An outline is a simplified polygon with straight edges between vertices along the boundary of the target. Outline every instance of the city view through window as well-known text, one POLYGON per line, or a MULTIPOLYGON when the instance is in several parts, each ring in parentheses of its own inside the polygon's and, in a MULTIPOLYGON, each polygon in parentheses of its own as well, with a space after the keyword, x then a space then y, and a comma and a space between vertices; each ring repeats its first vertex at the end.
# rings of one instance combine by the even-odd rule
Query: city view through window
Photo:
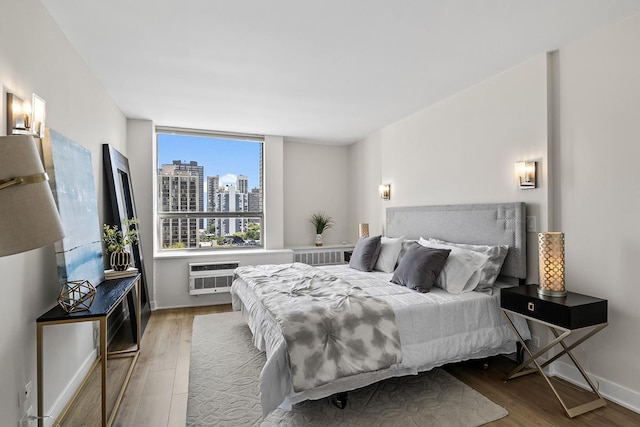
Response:
POLYGON ((217 249, 236 247, 262 247, 263 206, 262 175, 263 148, 261 140, 232 138, 214 135, 167 132, 158 131, 157 136, 158 203, 157 210, 160 248, 165 250, 194 248, 217 249))

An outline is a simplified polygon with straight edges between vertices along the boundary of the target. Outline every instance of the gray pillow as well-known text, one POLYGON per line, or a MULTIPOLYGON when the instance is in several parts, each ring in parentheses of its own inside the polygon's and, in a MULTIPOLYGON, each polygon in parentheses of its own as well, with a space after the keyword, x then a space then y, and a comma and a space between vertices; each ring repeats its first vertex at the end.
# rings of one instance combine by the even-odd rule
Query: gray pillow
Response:
POLYGON ((402 285, 420 292, 425 293, 429 292, 435 283, 438 276, 442 270, 451 251, 450 249, 438 249, 425 247, 417 244, 409 247, 406 251, 394 273, 391 282, 402 285))
POLYGON ((349 267, 359 270, 369 272, 373 270, 381 250, 381 235, 370 237, 361 237, 355 244, 350 260, 349 267))
POLYGON ((417 240, 404 240, 402 243, 400 252, 398 256, 397 265, 399 265, 402 259, 406 253, 409 248, 415 245, 419 245, 417 240))

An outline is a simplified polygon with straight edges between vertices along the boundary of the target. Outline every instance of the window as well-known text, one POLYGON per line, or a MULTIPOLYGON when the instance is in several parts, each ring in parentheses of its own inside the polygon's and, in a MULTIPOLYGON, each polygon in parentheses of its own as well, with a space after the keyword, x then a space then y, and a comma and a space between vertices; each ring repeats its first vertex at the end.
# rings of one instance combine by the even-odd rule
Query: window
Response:
POLYGON ((247 247, 254 248, 263 246, 264 217, 263 212, 263 149, 264 137, 251 135, 239 135, 171 128, 157 127, 157 201, 158 241, 160 250, 185 249, 217 249, 247 247))

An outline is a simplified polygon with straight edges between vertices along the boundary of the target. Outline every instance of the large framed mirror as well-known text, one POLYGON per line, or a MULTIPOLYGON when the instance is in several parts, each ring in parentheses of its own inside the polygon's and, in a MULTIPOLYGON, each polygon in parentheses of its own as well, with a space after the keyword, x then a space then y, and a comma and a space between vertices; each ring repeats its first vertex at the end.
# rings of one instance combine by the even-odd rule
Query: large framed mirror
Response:
MULTIPOLYGON (((117 225, 122 228, 126 225, 122 222, 126 219, 138 218, 136 211, 133 191, 130 174, 128 159, 114 148, 107 144, 103 144, 103 157, 106 174, 112 218, 112 225, 117 225)), ((140 336, 142 336, 151 313, 149 297, 143 257, 142 244, 132 245, 131 250, 133 257, 133 266, 136 267, 141 275, 141 327, 140 336)), ((133 301, 128 301, 130 307, 133 307, 133 301)), ((134 337, 137 336, 134 329, 134 337)), ((133 326, 136 322, 131 322, 133 326)))

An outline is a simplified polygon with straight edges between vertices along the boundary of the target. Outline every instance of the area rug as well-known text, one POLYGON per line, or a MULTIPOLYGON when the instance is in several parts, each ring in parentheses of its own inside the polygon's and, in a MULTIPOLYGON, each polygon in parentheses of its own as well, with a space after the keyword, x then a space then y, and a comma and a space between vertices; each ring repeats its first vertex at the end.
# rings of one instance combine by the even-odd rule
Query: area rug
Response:
POLYGON ((329 398, 299 403, 289 412, 278 409, 263 420, 259 397, 259 375, 265 360, 265 354, 256 350, 252 343, 251 333, 240 312, 196 316, 194 320, 189 378, 189 390, 187 410, 187 426, 368 426, 478 426, 507 416, 507 411, 441 369, 436 369, 419 375, 393 378, 350 392, 347 407, 342 410, 331 404, 329 398))

